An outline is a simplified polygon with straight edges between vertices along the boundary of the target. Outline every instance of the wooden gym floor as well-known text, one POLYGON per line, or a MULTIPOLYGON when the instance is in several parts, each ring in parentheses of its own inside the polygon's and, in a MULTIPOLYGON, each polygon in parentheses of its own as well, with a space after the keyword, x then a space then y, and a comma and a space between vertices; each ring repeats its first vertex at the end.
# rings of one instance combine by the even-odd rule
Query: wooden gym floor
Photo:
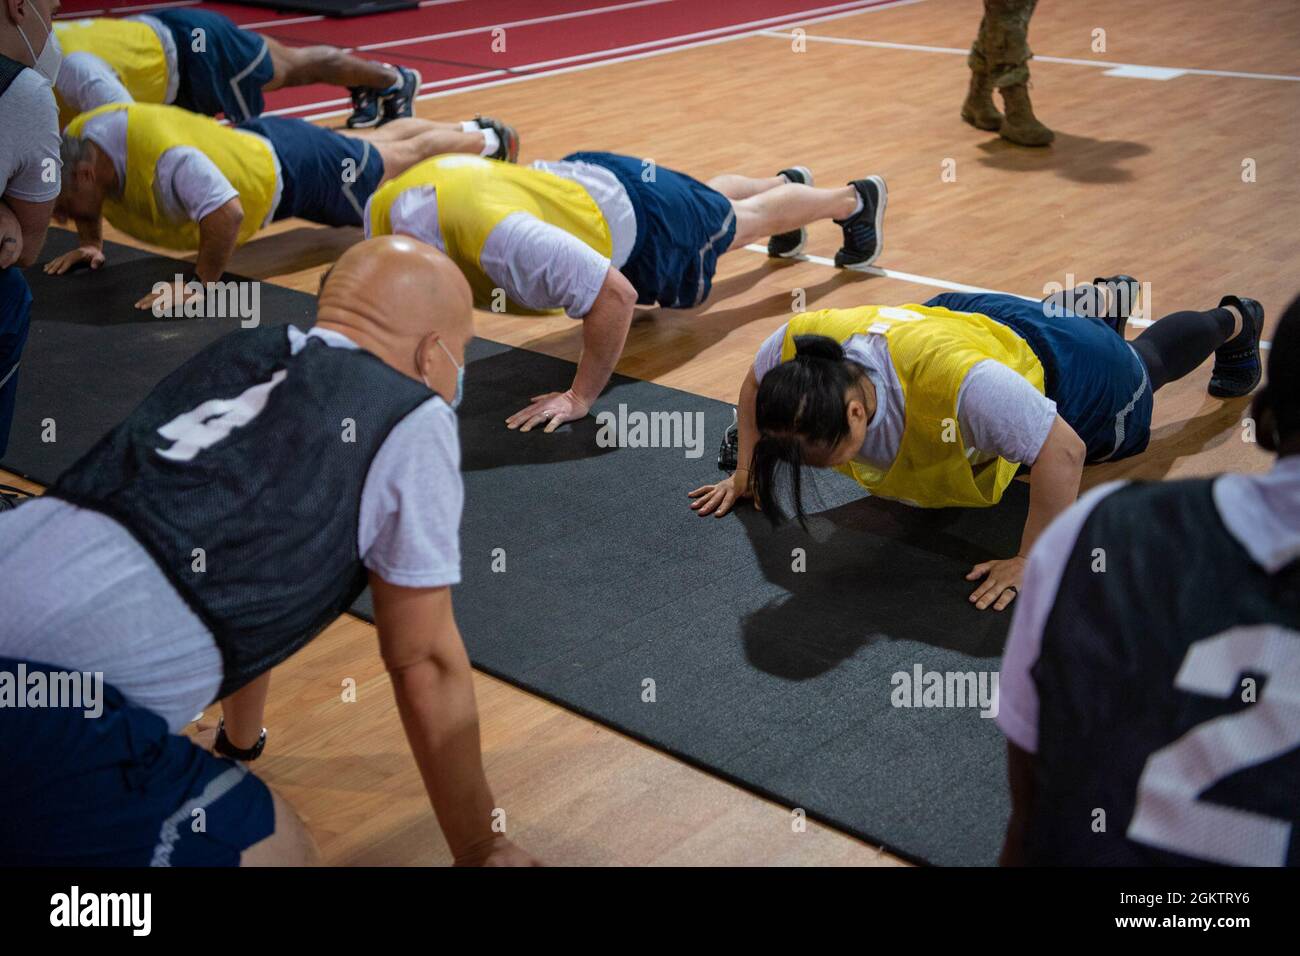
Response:
MULTIPOLYGON (((789 18, 767 33, 427 98, 418 114, 439 120, 494 114, 517 126, 523 139, 522 163, 587 148, 637 154, 704 179, 725 171, 767 176, 794 162, 812 167, 821 185, 881 173, 890 185, 882 268, 905 276, 846 275, 818 262, 775 263, 748 249, 724 256, 708 307, 685 313, 646 311, 633 326, 620 372, 730 402, 759 343, 790 315, 794 292, 803 289, 807 308, 921 302, 955 282, 1038 297, 1046 284, 1124 271, 1150 282, 1153 317, 1185 308, 1209 308, 1229 291, 1259 298, 1273 320, 1300 289, 1295 223, 1300 220, 1300 6, 1289 0, 1041 2, 1030 29, 1035 110, 1058 134, 1050 150, 1023 150, 963 124, 958 117, 968 75, 963 55, 980 22, 980 0, 922 0, 802 24, 805 50, 795 51, 789 18), (1191 72, 1169 74, 1106 75, 1116 63, 1191 72), (1105 53, 1092 49, 1097 29, 1105 31, 1105 53), (1242 181, 1251 160, 1256 181, 1242 181)), ((514 839, 552 864, 898 864, 889 854, 817 823, 793 833, 790 811, 498 680, 477 674, 487 772, 514 839)), ((371 625, 347 616, 275 672, 267 718, 271 744, 257 771, 299 809, 330 864, 441 864, 449 860, 398 722, 371 625), (342 682, 356 680, 358 702, 341 703, 342 682)), ((1208 365, 1158 394, 1151 449, 1135 460, 1088 469, 1084 486, 1120 477, 1152 479, 1267 467, 1267 457, 1242 438, 1248 401, 1220 402, 1205 395, 1208 365)), ((314 293, 321 271, 360 233, 293 222, 279 224, 238 252, 232 271, 314 293)), ((573 321, 478 314, 479 335, 573 360, 580 350, 580 326, 573 321)), ((822 223, 812 229, 807 253, 830 258, 838 245, 838 229, 822 223)), ((696 474, 683 474, 681 499, 662 503, 682 509, 696 474)))

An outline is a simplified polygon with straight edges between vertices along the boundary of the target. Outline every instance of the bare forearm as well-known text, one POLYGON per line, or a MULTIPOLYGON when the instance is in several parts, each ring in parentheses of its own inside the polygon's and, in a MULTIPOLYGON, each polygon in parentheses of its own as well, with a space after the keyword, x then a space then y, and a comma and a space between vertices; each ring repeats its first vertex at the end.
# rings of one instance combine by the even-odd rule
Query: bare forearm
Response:
POLYGON ((1030 503, 1028 516, 1024 527, 1019 555, 1027 556, 1035 541, 1057 516, 1070 507, 1077 498, 1083 466, 1083 457, 1064 449, 1045 449, 1034 464, 1030 477, 1030 503))
POLYGON ((225 212, 224 207, 201 220, 199 247, 195 265, 195 275, 202 282, 217 282, 224 273, 236 247, 243 213, 235 215, 225 212))
POLYGON ((590 407, 599 396, 611 377, 621 355, 631 321, 632 308, 617 308, 610 304, 600 303, 583 319, 583 349, 571 390, 583 404, 590 407))
POLYGON ((74 220, 80 244, 84 246, 92 246, 98 249, 102 249, 102 221, 98 219, 78 219, 74 220))
POLYGON ((401 718, 432 805, 451 850, 458 860, 493 838, 492 821, 494 803, 482 766, 478 718, 469 663, 448 666, 432 658, 421 660, 390 673, 401 718))
POLYGON ((751 367, 742 386, 737 405, 737 422, 738 432, 737 451, 737 475, 741 474, 748 484, 754 448, 759 437, 756 421, 756 400, 758 385, 751 367))
POLYGON ((23 268, 33 265, 42 251, 54 205, 54 200, 38 203, 7 197, 0 201, 0 218, 4 223, 5 232, 13 231, 19 248, 13 251, 16 255, 16 263, 23 268))

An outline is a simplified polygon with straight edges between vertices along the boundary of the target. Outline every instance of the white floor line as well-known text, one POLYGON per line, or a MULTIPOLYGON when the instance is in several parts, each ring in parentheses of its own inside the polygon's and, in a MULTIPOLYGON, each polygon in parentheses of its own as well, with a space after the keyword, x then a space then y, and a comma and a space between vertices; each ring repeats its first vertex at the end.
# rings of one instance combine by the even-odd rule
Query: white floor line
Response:
POLYGON ((382 49, 490 32, 499 29, 503 30, 588 17, 674 2, 677 0, 633 0, 629 2, 605 7, 592 8, 520 20, 489 24, 453 31, 392 40, 358 46, 354 50, 365 51, 382 49))
MULTIPOLYGON (((1042 297, 1028 296, 996 289, 977 286, 875 266, 869 266, 845 270, 879 276, 950 291, 974 293, 989 293, 1010 295, 1032 302, 1040 302, 1042 297)), ((805 261, 832 268, 837 268, 832 259, 814 255, 803 254, 791 257, 789 261, 805 261)), ((1144 318, 1128 318, 1127 325, 1137 328, 1146 328, 1153 324, 1155 320, 1144 318)), ((745 250, 767 256, 767 246, 755 243, 741 247, 745 250)), ((1260 347, 1266 350, 1272 344, 1266 340, 1261 340, 1260 347)))
MULTIPOLYGON (((468 85, 451 90, 420 95, 419 100, 435 99, 467 92, 649 58, 690 49, 724 43, 756 36, 776 21, 824 22, 922 2, 926 0, 856 0, 850 2, 687 34, 668 37, 604 51, 596 51, 567 59, 599 58, 590 62, 550 69, 538 70, 539 65, 562 61, 541 61, 536 64, 526 64, 511 68, 520 74, 468 85), (641 50, 645 51, 622 56, 608 56, 627 50, 641 50), (685 43, 678 41, 703 36, 712 38, 685 43), (744 32, 721 36, 715 35, 730 30, 740 30, 744 32), (672 44, 661 49, 647 50, 643 48, 672 44), (537 70, 528 74, 520 71, 537 70)), ((302 117, 311 121, 337 117, 348 113, 349 109, 339 109, 302 117)), ((423 84, 421 90, 432 86, 464 81, 473 77, 461 77, 449 80, 423 84)), ((339 99, 315 105, 347 104, 349 100, 339 99)), ((293 113, 309 107, 292 107, 276 113, 293 113)))
MULTIPOLYGON (((1144 73, 1154 76, 1172 71, 1177 73, 1221 77, 1300 82, 1300 75, 1275 74, 1176 67, 1159 67, 1121 62, 1051 56, 1034 54, 1033 61, 1094 67, 1108 71, 1125 70, 1128 74, 1114 74, 1138 76, 1144 73)), ((967 56, 970 50, 955 48, 806 34, 802 38, 809 41, 843 45, 967 56)), ((796 34, 773 30, 763 31, 761 35, 789 41, 795 38, 796 34)))

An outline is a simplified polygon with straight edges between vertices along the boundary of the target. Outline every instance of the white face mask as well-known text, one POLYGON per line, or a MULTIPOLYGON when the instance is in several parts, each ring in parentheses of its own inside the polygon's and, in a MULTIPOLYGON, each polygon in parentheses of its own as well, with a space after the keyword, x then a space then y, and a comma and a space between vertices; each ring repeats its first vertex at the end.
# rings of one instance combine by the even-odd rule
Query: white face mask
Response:
POLYGON ((37 55, 21 26, 17 27, 34 61, 34 68, 53 86, 56 81, 62 61, 63 55, 57 38, 52 31, 52 23, 47 25, 33 9, 33 17, 42 25, 46 35, 46 41, 39 55, 37 55))
MULTIPOLYGON (((464 397, 465 367, 457 362, 448 347, 439 339, 437 343, 443 350, 457 371, 456 391, 452 399, 448 403, 450 408, 454 411, 458 409, 464 397)), ((426 387, 432 389, 427 377, 422 372, 422 378, 426 387)))

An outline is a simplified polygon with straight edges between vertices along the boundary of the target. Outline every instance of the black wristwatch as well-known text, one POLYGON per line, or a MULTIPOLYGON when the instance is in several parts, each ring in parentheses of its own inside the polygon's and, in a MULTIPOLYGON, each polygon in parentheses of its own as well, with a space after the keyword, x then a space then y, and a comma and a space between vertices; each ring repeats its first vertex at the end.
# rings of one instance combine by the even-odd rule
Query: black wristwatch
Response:
POLYGON ((267 729, 263 727, 255 745, 247 749, 235 748, 226 735, 224 728, 224 718, 220 718, 216 740, 214 746, 214 752, 223 756, 244 762, 250 762, 256 759, 263 753, 267 738, 267 729))

